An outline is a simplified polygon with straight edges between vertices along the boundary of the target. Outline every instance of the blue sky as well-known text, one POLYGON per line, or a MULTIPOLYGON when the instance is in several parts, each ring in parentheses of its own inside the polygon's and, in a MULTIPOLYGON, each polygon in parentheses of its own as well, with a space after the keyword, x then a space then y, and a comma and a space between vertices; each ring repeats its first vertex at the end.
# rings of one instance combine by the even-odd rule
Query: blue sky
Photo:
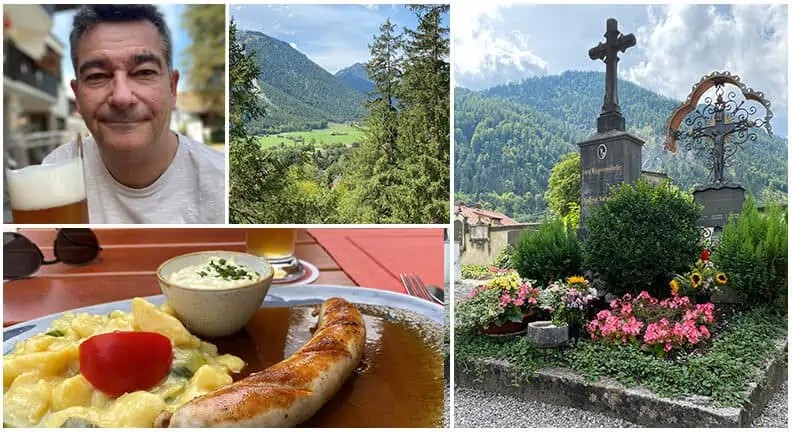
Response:
POLYGON ((454 77, 456 85, 476 89, 480 89, 533 76, 557 74, 567 70, 605 70, 603 62, 589 60, 587 50, 603 40, 606 18, 617 18, 620 31, 636 34, 637 45, 622 55, 619 64, 620 77, 674 99, 683 100, 701 77, 715 70, 728 70, 740 76, 745 84, 766 94, 774 114, 773 129, 778 135, 787 136, 788 100, 788 7, 782 4, 770 5, 512 5, 493 2, 460 2, 453 4, 452 23, 454 42, 454 77))
MULTIPOLYGON (((174 66, 179 70, 182 56, 181 53, 190 45, 191 40, 186 31, 181 28, 180 23, 180 17, 186 5, 168 4, 162 4, 158 6, 162 12, 171 31, 174 47, 174 66)), ((71 28, 73 17, 76 11, 57 12, 54 17, 53 33, 64 45, 64 55, 61 66, 63 79, 67 89, 71 92, 69 85, 70 80, 74 79, 74 73, 70 57, 70 52, 69 35, 71 28)), ((181 71, 179 90, 182 91, 186 82, 186 75, 184 71, 181 71)))
POLYGON ((368 45, 377 33, 381 24, 388 18, 397 25, 400 31, 403 27, 415 28, 417 21, 414 13, 402 5, 323 5, 230 5, 230 13, 240 30, 255 30, 289 43, 316 63, 332 73, 357 62, 366 62, 369 57, 368 45))

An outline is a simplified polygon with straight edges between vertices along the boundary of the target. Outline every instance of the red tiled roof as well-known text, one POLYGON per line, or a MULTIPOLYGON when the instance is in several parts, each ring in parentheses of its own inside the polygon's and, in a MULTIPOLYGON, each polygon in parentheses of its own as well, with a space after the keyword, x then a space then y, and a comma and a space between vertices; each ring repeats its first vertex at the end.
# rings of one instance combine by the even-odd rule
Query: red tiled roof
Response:
POLYGON ((516 225, 520 223, 503 214, 495 211, 461 205, 457 205, 455 209, 455 215, 461 214, 468 218, 468 224, 474 225, 479 223, 505 226, 510 225, 516 225))

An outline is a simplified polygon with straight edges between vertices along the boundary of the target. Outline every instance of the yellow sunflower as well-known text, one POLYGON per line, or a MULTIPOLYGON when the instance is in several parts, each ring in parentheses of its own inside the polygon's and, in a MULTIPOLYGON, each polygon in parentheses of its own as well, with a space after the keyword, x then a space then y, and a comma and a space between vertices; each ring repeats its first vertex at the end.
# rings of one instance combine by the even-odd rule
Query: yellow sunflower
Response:
POLYGON ((669 284, 671 291, 674 295, 677 295, 679 292, 680 286, 679 288, 679 283, 675 280, 671 280, 669 284))
POLYGON ((690 281, 693 288, 698 288, 702 280, 701 274, 697 272, 693 272, 690 277, 690 281))
POLYGON ((572 276, 567 278, 567 283, 571 285, 576 284, 585 284, 587 283, 584 277, 580 276, 572 276))
POLYGON ((724 285, 726 284, 728 280, 725 274, 721 272, 716 275, 716 282, 720 285, 724 285))

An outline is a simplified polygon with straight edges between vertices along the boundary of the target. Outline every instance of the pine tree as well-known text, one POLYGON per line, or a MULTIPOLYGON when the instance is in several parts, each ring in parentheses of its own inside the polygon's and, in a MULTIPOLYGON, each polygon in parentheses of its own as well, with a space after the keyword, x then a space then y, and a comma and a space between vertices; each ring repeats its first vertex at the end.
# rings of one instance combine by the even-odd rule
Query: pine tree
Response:
POLYGON ((443 17, 449 10, 449 5, 409 5, 410 9, 417 14, 419 22, 416 30, 406 30, 405 61, 400 97, 400 103, 398 143, 399 167, 398 172, 399 184, 386 194, 393 204, 392 219, 407 222, 434 223, 447 223, 449 216, 449 177, 450 149, 449 108, 450 77, 448 28, 443 26, 443 17), (393 202, 394 197, 401 198, 393 202))

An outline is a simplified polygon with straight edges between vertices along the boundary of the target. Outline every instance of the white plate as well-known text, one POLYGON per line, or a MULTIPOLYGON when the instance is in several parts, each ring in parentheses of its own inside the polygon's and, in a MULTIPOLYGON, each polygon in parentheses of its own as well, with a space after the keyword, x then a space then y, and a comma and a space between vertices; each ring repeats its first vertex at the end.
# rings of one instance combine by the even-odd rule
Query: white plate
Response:
MULTIPOLYGON (((308 286, 272 286, 263 302, 263 307, 299 306, 320 303, 331 297, 342 297, 354 303, 398 308, 416 313, 425 316, 440 325, 444 325, 444 308, 431 302, 404 294, 370 288, 327 285, 310 285, 308 286)), ((114 310, 131 311, 131 299, 85 307, 50 315, 33 320, 17 324, 3 330, 3 353, 9 353, 17 343, 39 333, 46 332, 52 322, 68 312, 79 313, 106 314, 114 310)), ((158 305, 164 303, 164 295, 145 297, 149 301, 158 305)))

